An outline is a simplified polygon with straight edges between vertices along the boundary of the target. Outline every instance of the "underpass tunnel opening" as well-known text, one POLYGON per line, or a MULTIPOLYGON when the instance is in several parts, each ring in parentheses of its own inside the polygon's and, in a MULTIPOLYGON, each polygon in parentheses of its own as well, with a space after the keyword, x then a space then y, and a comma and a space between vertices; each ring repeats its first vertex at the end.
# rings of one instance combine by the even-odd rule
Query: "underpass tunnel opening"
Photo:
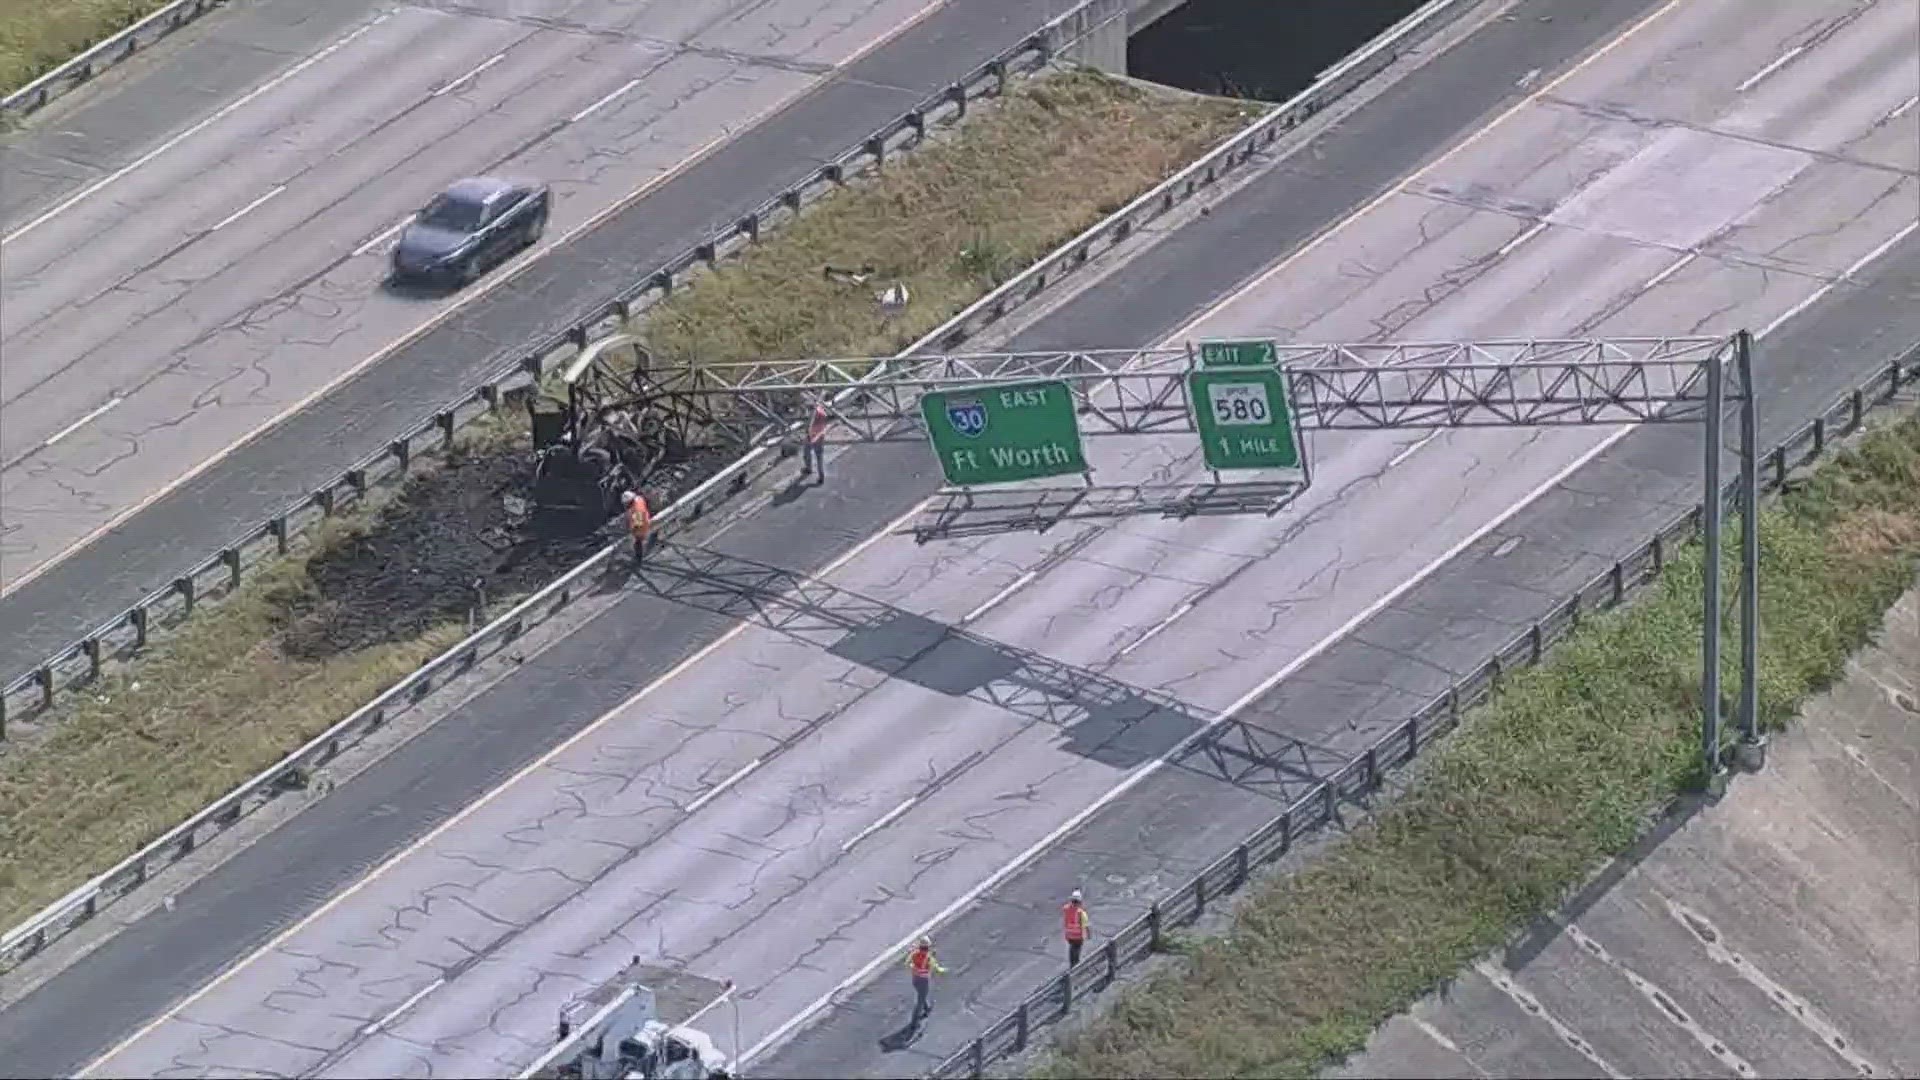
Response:
MULTIPOLYGON (((1189 0, 1132 33, 1126 47, 1127 74, 1152 82, 1206 94, 1281 102, 1304 90, 1320 74, 1420 7, 1424 0, 1189 0)), ((1135 2, 1135 18, 1151 17, 1159 4, 1135 2)))

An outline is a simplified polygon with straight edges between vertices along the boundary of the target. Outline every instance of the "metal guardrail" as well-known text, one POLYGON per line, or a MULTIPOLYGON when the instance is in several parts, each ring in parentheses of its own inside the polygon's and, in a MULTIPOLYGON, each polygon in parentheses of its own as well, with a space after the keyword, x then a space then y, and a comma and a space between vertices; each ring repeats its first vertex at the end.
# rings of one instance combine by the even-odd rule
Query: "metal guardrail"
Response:
MULTIPOLYGON (((1155 902, 1146 914, 1121 929, 1073 969, 1048 980, 1017 1007, 926 1075, 931 1078, 982 1077, 988 1065, 1030 1047, 1035 1029, 1066 1017, 1080 996, 1108 989, 1125 969, 1160 951, 1168 931, 1197 922, 1213 902, 1243 886, 1258 868, 1290 851, 1294 841, 1330 821, 1338 805, 1375 789, 1389 771, 1404 764, 1452 728, 1466 711, 1488 700, 1508 673, 1538 664, 1551 647, 1577 630, 1583 618, 1619 606, 1633 591, 1657 578, 1675 548, 1699 536, 1705 507, 1696 504, 1571 595, 1473 671, 1465 675, 1199 873, 1155 902)), ((1871 411, 1900 400, 1902 390, 1920 387, 1920 344, 1915 345, 1773 448, 1763 458, 1759 484, 1764 494, 1780 490, 1793 470, 1821 458, 1833 441, 1858 431, 1871 411)), ((1722 487, 1723 507, 1737 506, 1737 479, 1722 487)))
POLYGON ((107 38, 0 100, 0 117, 11 119, 29 115, 91 80, 103 70, 127 60, 141 50, 227 2, 223 0, 176 0, 142 20, 107 38))
MULTIPOLYGON (((116 643, 121 650, 142 646, 169 606, 186 616, 207 596, 206 579, 223 592, 237 586, 247 565, 287 551, 300 530, 366 496, 374 485, 404 478, 425 442, 444 449, 464 424, 499 408, 506 392, 572 357, 610 323, 624 322, 666 295, 696 269, 709 268, 886 155, 919 142, 943 117, 957 121, 972 100, 1002 93, 1016 74, 1041 68, 1074 44, 1075 20, 1100 0, 1087 0, 817 171, 813 176, 764 204, 711 242, 697 246, 418 425, 385 449, 223 548, 162 589, 0 691, 0 733, 8 697, 30 692, 44 710, 58 690, 97 678, 116 643)), ((302 788, 310 774, 459 676, 592 590, 590 580, 626 547, 616 541, 406 677, 357 711, 108 870, 0 937, 0 974, 31 957, 281 793, 302 788)), ((1088 263, 1101 246, 1112 247, 1199 194, 1433 34, 1478 0, 1433 0, 1322 76, 1306 90, 1228 138, 1205 155, 979 300, 903 351, 894 361, 928 350, 949 351, 1088 263)), ((655 515, 655 536, 663 539, 700 520, 779 464, 790 431, 769 438, 655 515)), ((841 393, 851 397, 865 384, 888 377, 889 363, 841 393)))

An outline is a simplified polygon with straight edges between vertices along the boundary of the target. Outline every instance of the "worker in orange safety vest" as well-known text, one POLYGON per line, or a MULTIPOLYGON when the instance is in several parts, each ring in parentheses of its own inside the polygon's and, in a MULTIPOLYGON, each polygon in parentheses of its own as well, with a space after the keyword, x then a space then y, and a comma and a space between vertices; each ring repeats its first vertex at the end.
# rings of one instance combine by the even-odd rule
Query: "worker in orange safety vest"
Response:
POLYGON ((644 496, 632 491, 627 491, 622 493, 622 502, 626 509, 626 517, 627 527, 634 544, 634 561, 637 568, 643 563, 647 543, 651 530, 651 514, 644 496))
POLYGON ((1067 946, 1070 968, 1078 965, 1083 945, 1090 933, 1090 918, 1083 904, 1080 890, 1074 889, 1062 910, 1064 934, 1067 946))
POLYGON ((936 972, 944 974, 946 970, 938 962, 933 953, 930 938, 922 936, 909 954, 907 960, 915 995, 912 1023, 917 1024, 931 1013, 930 987, 932 974, 936 972))
POLYGON ((817 471, 821 480, 824 484, 824 448, 829 422, 829 415, 823 402, 816 401, 809 422, 803 453, 803 467, 799 477, 803 480, 817 471))

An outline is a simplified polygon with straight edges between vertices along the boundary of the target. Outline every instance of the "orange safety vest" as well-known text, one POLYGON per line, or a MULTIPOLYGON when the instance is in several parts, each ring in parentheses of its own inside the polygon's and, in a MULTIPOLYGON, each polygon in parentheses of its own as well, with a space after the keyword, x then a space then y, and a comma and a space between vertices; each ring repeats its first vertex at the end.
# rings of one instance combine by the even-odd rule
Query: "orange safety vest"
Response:
POLYGON ((1087 913, 1083 906, 1070 902, 1063 906, 1063 916, 1065 936, 1067 941, 1081 941, 1086 938, 1089 920, 1087 913))
POLYGON ((651 516, 644 496, 636 494, 636 498, 628 509, 627 518, 628 527, 632 537, 638 540, 644 540, 650 531, 651 523, 651 516))
POLYGON ((934 961, 931 950, 916 948, 910 953, 909 964, 912 976, 916 978, 925 978, 930 977, 934 961))
POLYGON ((813 443, 818 443, 823 441, 826 435, 829 421, 828 413, 823 405, 816 405, 812 415, 808 431, 808 442, 813 443))

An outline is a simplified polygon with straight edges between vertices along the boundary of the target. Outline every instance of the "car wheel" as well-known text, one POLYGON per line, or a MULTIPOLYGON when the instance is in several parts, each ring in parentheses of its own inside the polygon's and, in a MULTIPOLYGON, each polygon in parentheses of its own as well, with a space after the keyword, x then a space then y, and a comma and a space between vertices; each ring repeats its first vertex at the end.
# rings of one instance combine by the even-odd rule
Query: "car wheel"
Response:
POLYGON ((525 246, 530 247, 534 246, 543 236, 547 217, 546 212, 542 210, 532 218, 525 232, 524 239, 525 246))

